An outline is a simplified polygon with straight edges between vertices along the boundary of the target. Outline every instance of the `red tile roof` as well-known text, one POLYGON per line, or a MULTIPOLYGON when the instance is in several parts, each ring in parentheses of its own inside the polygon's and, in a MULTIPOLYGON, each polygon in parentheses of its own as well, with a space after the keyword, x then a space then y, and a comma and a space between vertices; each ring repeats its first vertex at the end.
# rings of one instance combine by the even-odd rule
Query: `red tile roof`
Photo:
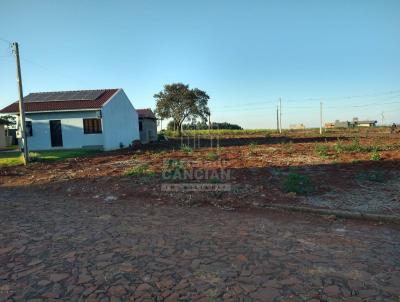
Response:
POLYGON ((147 109, 136 109, 137 113, 138 111, 139 118, 143 118, 156 119, 156 118, 153 112, 150 108, 145 108, 147 109))
MULTIPOLYGON (((96 99, 90 100, 67 100, 45 101, 29 101, 25 102, 25 112, 29 113, 30 112, 53 111, 65 111, 85 109, 100 109, 119 89, 105 89, 103 93, 99 95, 96 99)), ((11 114, 19 112, 18 102, 15 102, 0 110, 0 113, 7 113, 11 114)), ((26 97, 29 99, 30 94, 26 97)))

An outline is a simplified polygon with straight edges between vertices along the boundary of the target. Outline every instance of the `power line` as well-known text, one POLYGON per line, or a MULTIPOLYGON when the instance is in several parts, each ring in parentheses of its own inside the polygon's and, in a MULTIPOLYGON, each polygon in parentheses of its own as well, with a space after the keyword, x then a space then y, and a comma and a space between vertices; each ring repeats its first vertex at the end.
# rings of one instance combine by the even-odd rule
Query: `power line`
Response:
POLYGON ((0 41, 4 42, 5 43, 11 45, 12 43, 12 42, 4 38, 0 37, 0 41))
MULTIPOLYGON (((400 96, 400 90, 390 90, 390 91, 371 94, 358 95, 329 98, 326 97, 322 98, 318 98, 288 99, 284 99, 285 102, 296 102, 305 101, 309 100, 309 101, 334 100, 346 100, 356 98, 367 98, 383 96, 378 99, 390 99, 395 98, 400 96)), ((277 104, 275 100, 267 100, 265 101, 253 102, 247 103, 243 103, 235 105, 223 106, 215 109, 220 109, 239 108, 251 106, 258 105, 277 104)), ((304 106, 300 106, 296 107, 294 106, 291 108, 307 108, 304 106)), ((356 106, 366 106, 362 104, 360 105, 353 105, 356 106)), ((289 108, 286 105, 285 108, 289 108)), ((336 107, 342 107, 341 105, 336 107)), ((313 107, 307 107, 310 108, 315 108, 313 107)))

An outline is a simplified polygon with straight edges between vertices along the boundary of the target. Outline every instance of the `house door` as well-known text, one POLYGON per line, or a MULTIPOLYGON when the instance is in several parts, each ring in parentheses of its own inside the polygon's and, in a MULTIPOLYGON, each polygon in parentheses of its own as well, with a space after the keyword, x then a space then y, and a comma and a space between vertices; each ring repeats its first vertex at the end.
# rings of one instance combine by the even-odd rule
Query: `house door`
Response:
POLYGON ((61 125, 61 121, 59 120, 50 120, 50 126, 51 142, 51 146, 54 147, 62 147, 63 145, 62 134, 61 125))

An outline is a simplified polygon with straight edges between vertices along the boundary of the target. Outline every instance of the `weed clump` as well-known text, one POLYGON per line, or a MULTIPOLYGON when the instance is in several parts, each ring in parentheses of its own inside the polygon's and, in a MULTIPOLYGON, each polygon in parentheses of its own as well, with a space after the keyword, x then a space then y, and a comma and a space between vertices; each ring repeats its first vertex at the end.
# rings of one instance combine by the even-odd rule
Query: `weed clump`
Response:
POLYGON ((192 154, 193 150, 190 146, 186 145, 182 145, 180 150, 182 150, 180 151, 186 154, 192 154))
POLYGON ((323 144, 317 144, 315 147, 315 152, 319 157, 324 158, 328 158, 329 156, 329 147, 327 145, 323 144))
POLYGON ((151 177, 155 176, 155 172, 150 170, 148 164, 143 164, 138 166, 137 166, 130 169, 125 172, 125 176, 144 177, 151 177))
POLYGON ((207 153, 207 159, 211 161, 215 161, 218 160, 219 157, 217 153, 210 151, 212 152, 207 153))
POLYGON ((374 161, 378 161, 381 160, 381 157, 380 153, 379 153, 377 148, 374 148, 371 154, 370 159, 374 161))

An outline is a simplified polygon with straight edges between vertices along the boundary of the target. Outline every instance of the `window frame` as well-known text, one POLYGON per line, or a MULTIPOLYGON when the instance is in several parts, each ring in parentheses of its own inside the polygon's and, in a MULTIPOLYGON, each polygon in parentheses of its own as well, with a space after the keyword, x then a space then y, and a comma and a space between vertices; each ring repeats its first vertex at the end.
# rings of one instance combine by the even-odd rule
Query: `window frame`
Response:
POLYGON ((26 134, 28 137, 32 137, 33 135, 33 126, 32 121, 25 121, 25 130, 26 134), (29 128, 29 132, 28 130, 29 128))
POLYGON ((102 134, 102 119, 100 118, 83 118, 83 132, 85 135, 88 134, 102 134))

